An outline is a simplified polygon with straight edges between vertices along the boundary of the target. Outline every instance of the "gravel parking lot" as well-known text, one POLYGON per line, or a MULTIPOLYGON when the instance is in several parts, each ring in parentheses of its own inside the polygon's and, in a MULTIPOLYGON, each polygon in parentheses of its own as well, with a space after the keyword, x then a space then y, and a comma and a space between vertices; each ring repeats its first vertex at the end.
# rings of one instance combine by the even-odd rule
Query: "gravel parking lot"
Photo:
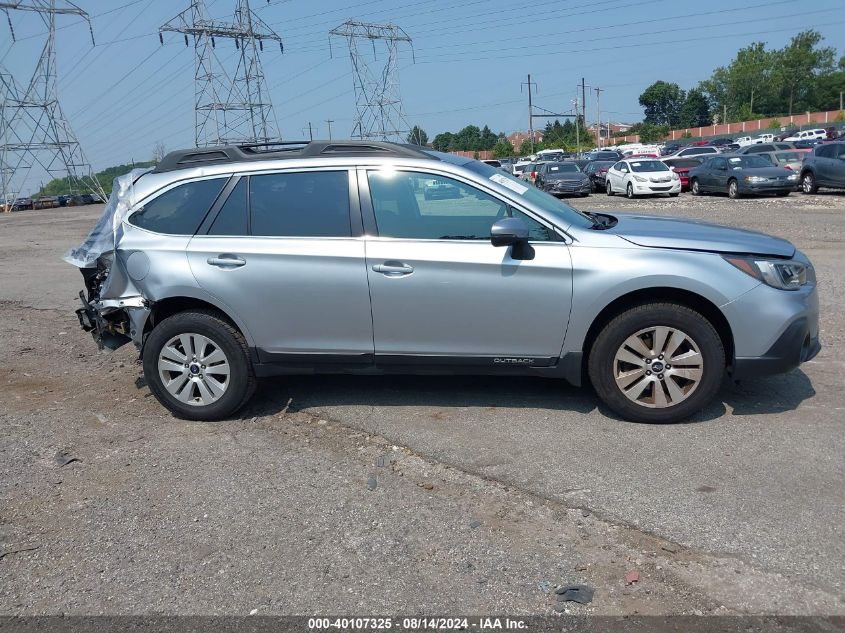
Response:
POLYGON ((189 423, 170 418, 138 380, 141 370, 131 345, 106 355, 79 329, 73 311, 81 277, 59 257, 82 239, 102 209, 98 206, 0 214, 0 453, 5 473, 0 482, 0 614, 133 614, 486 613, 547 614, 555 611, 554 585, 583 581, 597 590, 590 605, 565 604, 570 613, 619 614, 725 613, 845 614, 845 364, 839 351, 845 344, 845 194, 733 200, 715 196, 626 200, 598 194, 571 202, 580 209, 654 213, 709 220, 768 232, 791 240, 814 261, 820 283, 822 352, 815 360, 784 376, 733 385, 726 380, 718 402, 684 425, 652 426, 626 423, 605 412, 591 392, 540 379, 437 377, 300 377, 266 380, 239 419, 220 423, 189 423), (625 574, 636 569, 641 579, 628 584, 625 574))

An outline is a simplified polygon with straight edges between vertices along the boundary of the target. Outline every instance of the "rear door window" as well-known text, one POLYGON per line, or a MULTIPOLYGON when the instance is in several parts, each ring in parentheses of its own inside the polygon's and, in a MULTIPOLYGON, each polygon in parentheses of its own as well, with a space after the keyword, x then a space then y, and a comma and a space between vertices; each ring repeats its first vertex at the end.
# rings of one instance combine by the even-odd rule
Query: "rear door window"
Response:
POLYGON ((251 234, 257 236, 300 237, 351 237, 349 191, 349 177, 347 171, 307 171, 250 176, 249 190, 251 234))
POLYGON ((146 203, 129 217, 129 222, 138 227, 158 233, 177 235, 194 235, 200 224, 229 178, 214 178, 185 183, 172 188, 146 203))
POLYGON ((831 144, 819 146, 816 150, 816 155, 819 157, 829 158, 833 158, 836 147, 831 144))
POLYGON ((209 235, 243 236, 248 234, 247 213, 247 178, 243 177, 233 189, 208 231, 209 235))

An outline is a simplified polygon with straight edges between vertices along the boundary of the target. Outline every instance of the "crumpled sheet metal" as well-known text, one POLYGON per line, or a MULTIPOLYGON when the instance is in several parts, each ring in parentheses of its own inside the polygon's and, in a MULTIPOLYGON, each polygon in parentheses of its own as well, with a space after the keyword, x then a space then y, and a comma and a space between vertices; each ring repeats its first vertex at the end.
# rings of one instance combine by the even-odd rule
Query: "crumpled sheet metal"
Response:
POLYGON ((114 251, 119 240, 122 235, 122 223, 128 214, 134 202, 133 185, 142 174, 146 173, 150 169, 136 168, 128 173, 118 177, 113 182, 112 192, 101 216, 82 244, 75 248, 69 249, 63 257, 64 261, 79 268, 96 268, 98 258, 105 253, 114 251))

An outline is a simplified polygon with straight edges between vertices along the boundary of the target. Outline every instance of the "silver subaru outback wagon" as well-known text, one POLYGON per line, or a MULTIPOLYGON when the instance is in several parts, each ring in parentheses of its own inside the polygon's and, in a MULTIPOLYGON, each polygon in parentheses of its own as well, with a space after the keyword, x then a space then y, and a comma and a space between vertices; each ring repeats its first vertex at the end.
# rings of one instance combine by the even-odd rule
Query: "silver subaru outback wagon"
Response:
POLYGON ((253 146, 227 146, 171 152, 155 169, 119 177, 103 216, 83 244, 65 257, 80 268, 85 282, 77 317, 101 347, 115 348, 131 340, 140 350, 146 382, 160 403, 182 419, 213 420, 230 416, 247 402, 261 376, 296 373, 432 373, 522 374, 559 377, 577 386, 588 379, 605 405, 622 417, 633 421, 674 422, 696 413, 714 397, 726 372, 735 379, 788 371, 819 353, 818 302, 813 266, 790 242, 763 234, 701 222, 627 214, 584 213, 498 169, 478 161, 404 145, 378 142, 314 142, 253 146))

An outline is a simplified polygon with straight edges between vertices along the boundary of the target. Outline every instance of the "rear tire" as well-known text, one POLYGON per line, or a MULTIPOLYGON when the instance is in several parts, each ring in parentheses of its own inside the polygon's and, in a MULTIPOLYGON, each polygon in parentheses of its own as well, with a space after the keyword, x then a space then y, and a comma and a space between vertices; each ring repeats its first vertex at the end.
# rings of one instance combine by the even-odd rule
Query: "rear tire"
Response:
POLYGON ((606 193, 607 195, 612 197, 614 194, 610 180, 608 179, 606 182, 606 193))
POLYGON ((702 194, 699 184, 698 180, 694 178, 691 182, 690 187, 691 194, 694 196, 698 196, 702 194))
POLYGON ((212 421, 229 417, 244 405, 255 391, 256 381, 245 340, 238 330, 214 312, 197 310, 179 313, 165 319, 154 328, 147 338, 143 353, 144 375, 152 393, 162 405, 179 418, 190 420, 212 421))
POLYGON ((725 354, 721 339, 711 323, 699 313, 688 307, 671 303, 648 303, 630 309, 618 315, 603 327, 589 351, 588 370, 591 382, 601 400, 613 411, 626 420, 653 423, 674 423, 685 419, 705 408, 718 392, 725 370, 725 354), (653 372, 649 368, 660 367, 653 372))

